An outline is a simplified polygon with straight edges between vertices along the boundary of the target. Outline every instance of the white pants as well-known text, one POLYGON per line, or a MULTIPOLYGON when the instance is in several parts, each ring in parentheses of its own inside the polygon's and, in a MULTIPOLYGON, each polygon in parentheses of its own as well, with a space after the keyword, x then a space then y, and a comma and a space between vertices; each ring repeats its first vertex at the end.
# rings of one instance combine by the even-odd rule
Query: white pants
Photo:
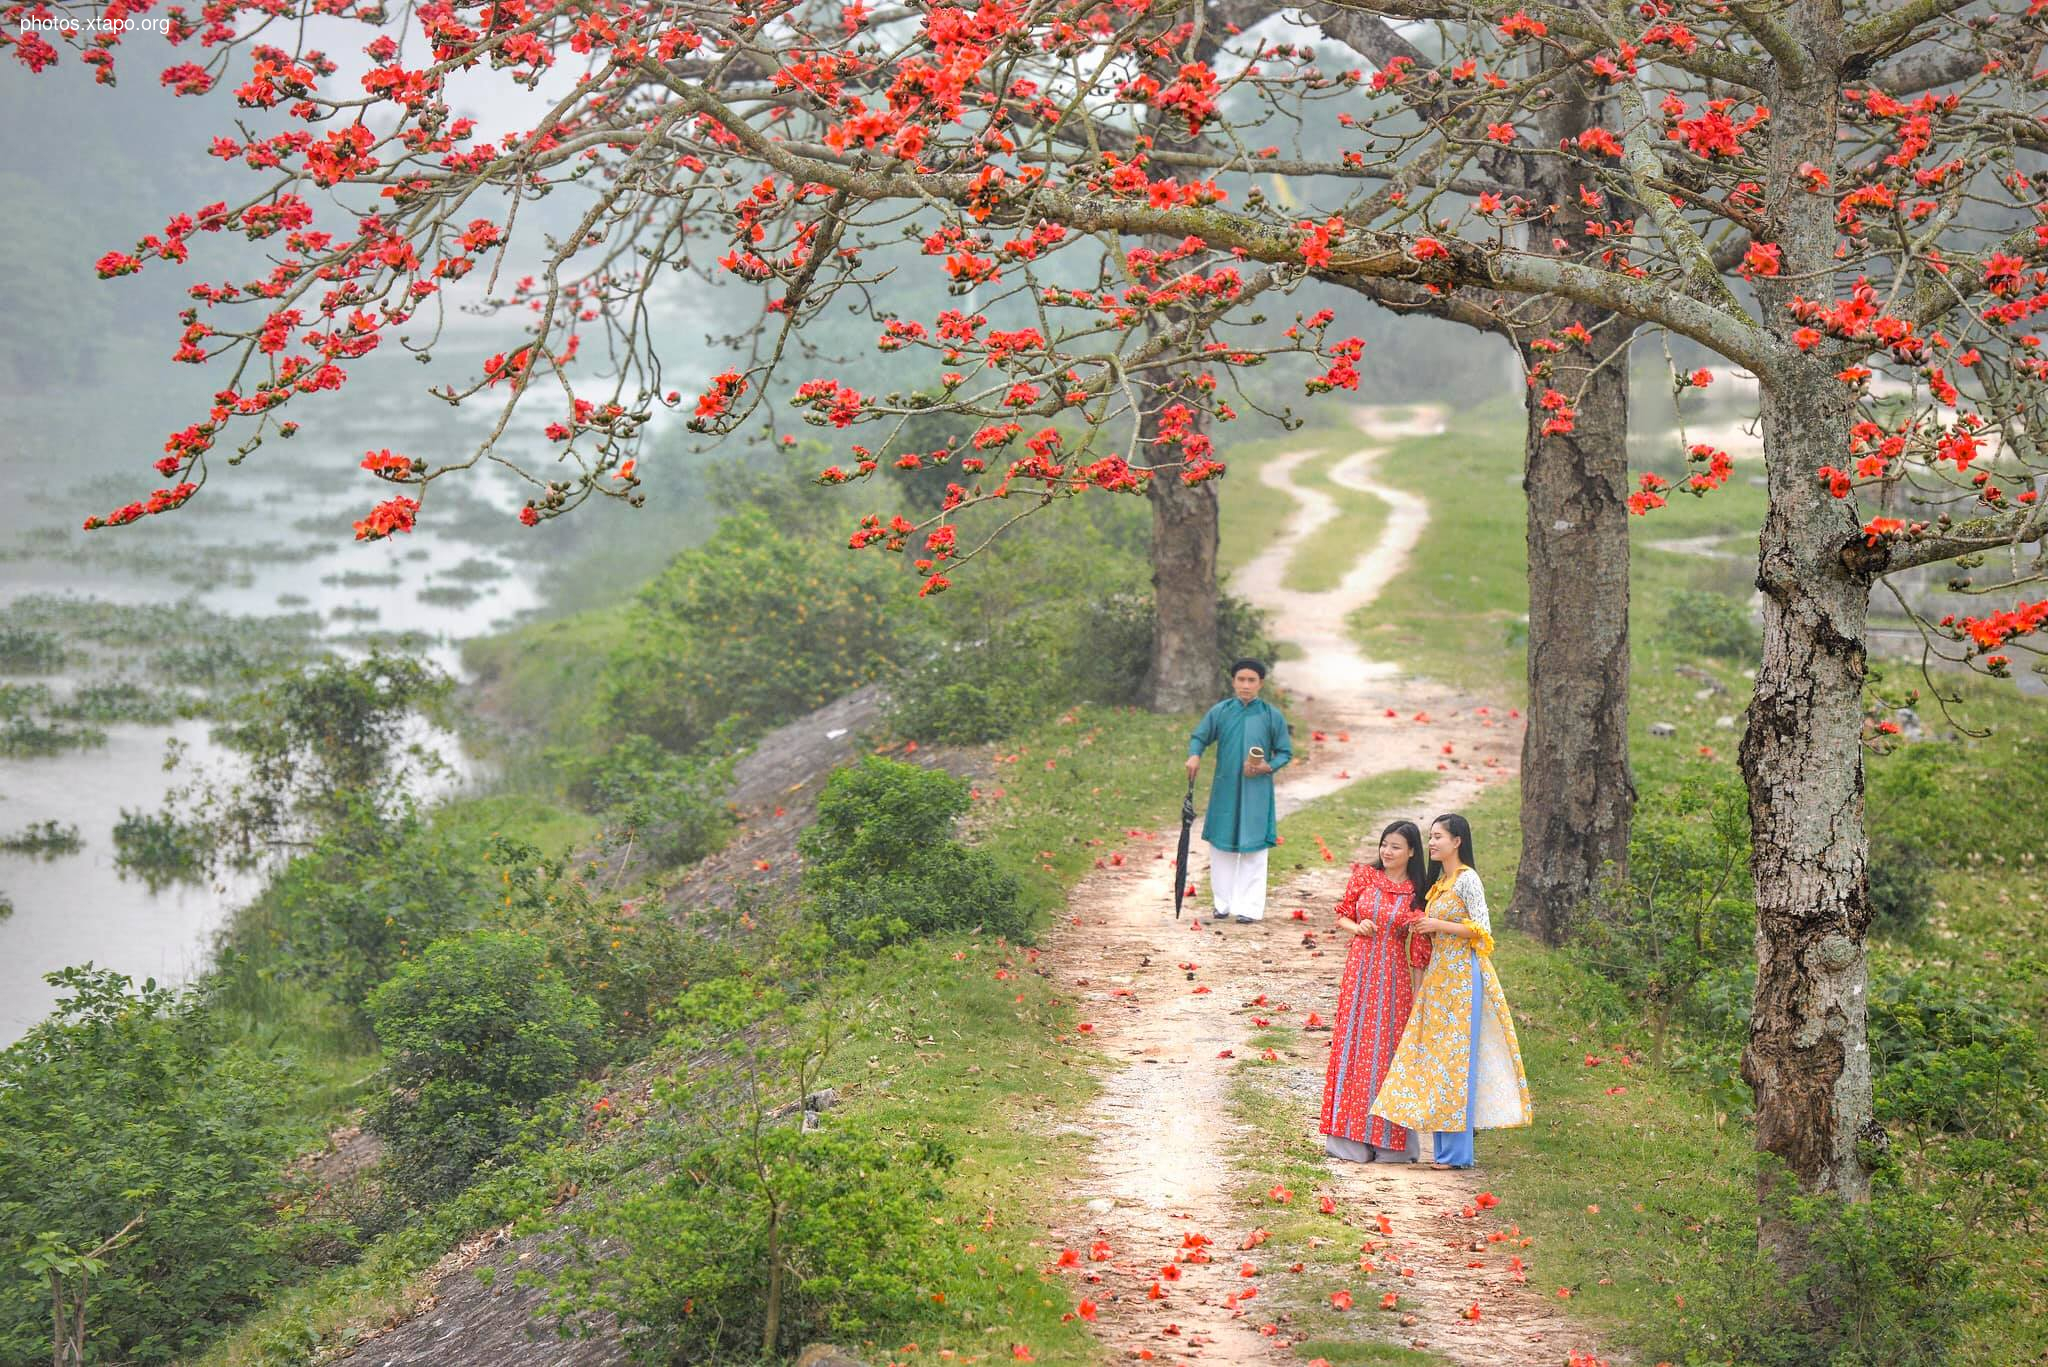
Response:
POLYGON ((1268 849, 1248 852, 1235 852, 1218 849, 1212 845, 1210 859, 1212 898, 1215 914, 1261 920, 1265 911, 1268 849))

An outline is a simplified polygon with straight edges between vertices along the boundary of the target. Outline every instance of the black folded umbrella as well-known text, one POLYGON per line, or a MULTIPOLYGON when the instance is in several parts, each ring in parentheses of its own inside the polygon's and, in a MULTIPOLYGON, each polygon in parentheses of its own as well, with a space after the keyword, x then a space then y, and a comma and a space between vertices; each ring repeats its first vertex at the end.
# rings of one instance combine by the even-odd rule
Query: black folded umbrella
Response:
POLYGON ((1175 910, 1176 920, 1180 918, 1183 901, 1188 887, 1188 865, 1192 826, 1195 818, 1194 790, 1195 778, 1190 775, 1181 815, 1181 828, 1175 867, 1175 910))

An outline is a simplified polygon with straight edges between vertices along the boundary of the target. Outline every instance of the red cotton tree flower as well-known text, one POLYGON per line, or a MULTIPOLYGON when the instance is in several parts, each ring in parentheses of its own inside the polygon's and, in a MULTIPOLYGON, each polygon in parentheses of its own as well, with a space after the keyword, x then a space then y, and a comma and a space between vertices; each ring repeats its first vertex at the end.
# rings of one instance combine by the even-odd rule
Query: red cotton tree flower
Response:
MULTIPOLYGON (((194 56, 161 78, 190 96, 222 83, 282 128, 216 145, 257 172, 244 201, 192 207, 101 268, 109 276, 164 268, 222 231, 272 243, 276 261, 260 279, 194 287, 180 354, 229 371, 209 413, 171 438, 158 470, 176 485, 107 521, 164 511, 193 497, 218 442, 249 446, 475 272, 527 325, 447 399, 498 405, 492 437, 466 456, 375 473, 418 491, 490 455, 533 482, 528 521, 559 517, 595 493, 633 497, 632 450, 658 404, 693 404, 693 424, 719 434, 785 403, 847 442, 826 482, 873 481, 914 414, 947 410, 978 424, 965 446, 921 457, 959 470, 944 510, 926 523, 872 513, 852 542, 920 558, 932 593, 987 541, 960 544, 958 510, 1006 499, 1025 509, 1085 493, 1199 488, 1224 470, 1216 433, 1264 395, 1242 373, 1288 354, 1311 359, 1310 392, 1351 387, 1370 358, 1330 313, 1267 321, 1307 278, 1441 299, 1450 307, 1556 323, 1529 341, 1537 443, 1570 440, 1628 324, 1686 336, 1758 378, 1769 507, 1759 541, 1766 638, 1741 757, 1751 802, 1759 932, 1754 1027, 1743 1066, 1757 1099, 1757 1141, 1804 1191, 1863 1197, 1872 1120, 1864 995, 1868 896, 1860 757, 1869 593, 1886 576, 1961 557, 1988 608, 1925 624, 1932 647, 1992 674, 2041 641, 2042 452, 2034 437, 2047 365, 2030 325, 2048 299, 2048 226, 2031 160, 2048 142, 2034 62, 2045 19, 2028 0, 1870 4, 1505 6, 1400 0, 1341 7, 1399 22, 1412 49, 1344 70, 1257 22, 1270 12, 1123 0, 993 0, 871 9, 863 3, 431 3, 399 11, 328 0, 221 0, 171 26, 194 56), (666 390, 645 318, 668 270, 758 284, 765 303, 753 349, 697 396, 666 390), (832 304, 865 310, 903 385, 875 394, 804 367, 799 328, 832 304), (528 126, 485 130, 451 112, 452 91, 484 65, 531 84, 528 126), (584 209, 509 292, 492 279, 521 238, 520 206, 573 186, 584 209), (559 460, 535 471, 492 446, 521 401, 550 410, 559 460), (361 22, 371 70, 344 89, 329 58, 299 45, 303 18, 325 35, 361 22), (900 317, 886 282, 893 271, 930 273, 963 301, 932 316, 900 317), (1337 154, 1302 155, 1302 127, 1336 131, 1337 154), (1252 175, 1287 175, 1292 207, 1267 199, 1252 175), (1503 156, 1541 167, 1525 180, 1497 173, 1503 156), (1556 136, 1561 99, 1588 107, 1556 136)), ((30 69, 62 55, 14 9, 5 41, 30 69)), ((1726 453, 1697 448, 1683 491, 1709 497, 1731 474, 1726 453)), ((1798 1231, 1767 1221, 1763 1241, 1790 1268, 1806 1258, 1798 1231)), ((1629 506, 1650 515, 1674 487, 1649 475, 1629 506)), ((80 55, 111 75, 116 48, 79 34, 80 55)))

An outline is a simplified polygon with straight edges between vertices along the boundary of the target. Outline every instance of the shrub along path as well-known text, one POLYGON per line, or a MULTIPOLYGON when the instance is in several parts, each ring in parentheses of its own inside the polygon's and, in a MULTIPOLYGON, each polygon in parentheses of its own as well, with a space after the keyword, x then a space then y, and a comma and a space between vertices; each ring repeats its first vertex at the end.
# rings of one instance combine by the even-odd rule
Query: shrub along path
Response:
POLYGON ((1530 1266, 1541 1252, 1503 1234, 1512 1224, 1513 1192, 1499 1191, 1500 1207, 1474 1205, 1487 1186, 1483 1135, 1479 1168, 1467 1173, 1338 1164, 1321 1158, 1316 1119, 1330 1035, 1309 1019, 1333 1014, 1345 947, 1330 918, 1353 858, 1370 851, 1385 820, 1453 811, 1515 772, 1521 731, 1516 714, 1362 657, 1343 622, 1397 575, 1429 523, 1427 503, 1370 479, 1388 440, 1441 430, 1438 410, 1364 409, 1360 423, 1370 443, 1332 472, 1335 481, 1384 499, 1390 516, 1334 590, 1309 594, 1281 587, 1290 556, 1336 512, 1327 495, 1290 479, 1309 451, 1275 458, 1260 475, 1300 505, 1283 534, 1235 577, 1233 589, 1272 612, 1272 632, 1304 652, 1275 670, 1296 735, 1296 759, 1277 780, 1283 832, 1310 829, 1321 856, 1291 875, 1277 850, 1267 920, 1249 927, 1208 922, 1206 847, 1196 840, 1191 877, 1200 890, 1177 923, 1172 910, 1173 830, 1132 833, 1121 857, 1074 888, 1066 917, 1044 940, 1040 967, 1074 993, 1087 1034, 1109 1070, 1086 1126, 1093 1139, 1091 1162, 1065 1185, 1052 1233, 1103 1343, 1117 1356, 1170 1362, 1297 1363, 1323 1345, 1346 1361, 1426 1361, 1555 1367, 1591 1342, 1512 1269, 1511 1258, 1530 1266), (1404 811, 1365 811, 1325 800, 1356 782, 1422 771, 1404 811), (1282 1153, 1251 1119, 1277 1102, 1286 1122, 1282 1153), (1289 1170, 1314 1175, 1316 1189, 1282 1193, 1273 1174, 1289 1170), (1360 1351, 1337 1345, 1377 1340, 1398 1349, 1360 1351), (1353 1308, 1341 1310, 1331 1291, 1348 1291, 1353 1308))

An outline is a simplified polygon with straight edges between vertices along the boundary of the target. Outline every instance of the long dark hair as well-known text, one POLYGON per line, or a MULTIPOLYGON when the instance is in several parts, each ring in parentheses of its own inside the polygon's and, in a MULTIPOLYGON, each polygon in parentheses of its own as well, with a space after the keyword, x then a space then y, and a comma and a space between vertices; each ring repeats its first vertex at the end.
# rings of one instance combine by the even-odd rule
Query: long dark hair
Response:
MULTIPOLYGON (((1476 869, 1471 827, 1467 819, 1457 812, 1438 816, 1431 824, 1445 827, 1459 842, 1459 859, 1463 866, 1476 869)), ((1430 887, 1441 877, 1442 867, 1436 860, 1430 860, 1428 866, 1428 878, 1430 887)))
POLYGON ((1419 828, 1412 821, 1398 820, 1391 823, 1384 829, 1380 838, 1382 843, 1389 834, 1401 834, 1411 850, 1406 871, 1387 870, 1376 852, 1372 864, 1391 878, 1405 877, 1418 896, 1427 890, 1428 862, 1419 828))

